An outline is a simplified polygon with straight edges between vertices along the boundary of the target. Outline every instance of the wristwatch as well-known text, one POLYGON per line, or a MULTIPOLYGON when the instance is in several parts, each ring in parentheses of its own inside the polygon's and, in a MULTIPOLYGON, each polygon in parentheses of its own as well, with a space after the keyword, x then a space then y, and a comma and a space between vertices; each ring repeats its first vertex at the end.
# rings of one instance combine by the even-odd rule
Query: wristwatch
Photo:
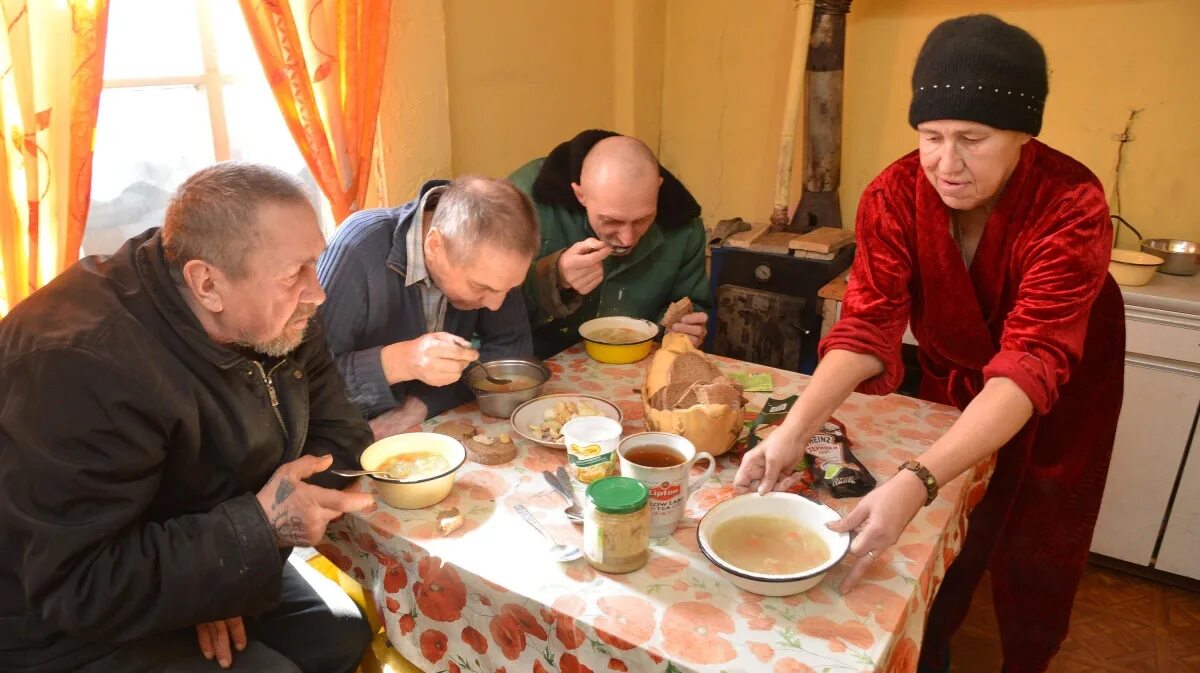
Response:
POLYGON ((932 503, 938 494, 939 486, 936 479, 929 470, 918 461, 908 460, 899 465, 898 472, 907 469, 915 473, 924 485, 927 491, 927 498, 924 504, 928 505, 932 503))

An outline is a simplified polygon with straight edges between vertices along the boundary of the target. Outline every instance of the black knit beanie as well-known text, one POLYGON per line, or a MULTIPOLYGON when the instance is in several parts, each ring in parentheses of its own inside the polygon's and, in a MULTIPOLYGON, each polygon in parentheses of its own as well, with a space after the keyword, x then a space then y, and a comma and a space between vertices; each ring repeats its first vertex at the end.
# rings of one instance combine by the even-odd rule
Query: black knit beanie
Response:
POLYGON ((1048 78, 1045 54, 1037 40, 1026 31, 990 15, 979 14, 950 19, 938 25, 928 36, 918 56, 912 78, 912 97, 909 113, 909 123, 914 129, 922 122, 947 119, 979 122, 995 128, 1026 132, 1035 136, 1040 132, 1045 101, 1048 93, 1048 78))

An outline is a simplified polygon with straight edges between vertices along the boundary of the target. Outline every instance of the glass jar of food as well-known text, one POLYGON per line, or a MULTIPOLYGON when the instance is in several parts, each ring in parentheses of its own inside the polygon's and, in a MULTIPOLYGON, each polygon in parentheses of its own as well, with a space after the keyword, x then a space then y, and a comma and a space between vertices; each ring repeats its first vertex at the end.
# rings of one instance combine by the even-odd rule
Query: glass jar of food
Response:
POLYGON ((647 562, 649 555, 650 509, 648 505, 649 493, 645 485, 634 479, 616 476, 601 479, 587 486, 584 522, 584 552, 590 564, 598 570, 611 573, 626 573, 639 569, 647 562))

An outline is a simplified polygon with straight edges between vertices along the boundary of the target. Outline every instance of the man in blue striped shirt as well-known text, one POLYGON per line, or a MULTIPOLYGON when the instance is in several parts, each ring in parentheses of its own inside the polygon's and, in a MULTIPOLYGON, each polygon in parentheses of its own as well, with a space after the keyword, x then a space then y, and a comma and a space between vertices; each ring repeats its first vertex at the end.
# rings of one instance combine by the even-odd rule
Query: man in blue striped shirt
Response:
POLYGON ((486 361, 532 354, 529 319, 520 286, 540 245, 537 220, 529 200, 507 181, 466 175, 452 182, 441 180, 425 182, 414 199, 396 208, 364 210, 351 215, 342 225, 318 262, 318 278, 328 297, 320 309, 329 343, 352 400, 369 420, 377 438, 405 431, 408 427, 470 399, 471 393, 462 380, 465 367, 477 358, 486 361), (479 338, 480 351, 473 349, 469 340, 479 338))

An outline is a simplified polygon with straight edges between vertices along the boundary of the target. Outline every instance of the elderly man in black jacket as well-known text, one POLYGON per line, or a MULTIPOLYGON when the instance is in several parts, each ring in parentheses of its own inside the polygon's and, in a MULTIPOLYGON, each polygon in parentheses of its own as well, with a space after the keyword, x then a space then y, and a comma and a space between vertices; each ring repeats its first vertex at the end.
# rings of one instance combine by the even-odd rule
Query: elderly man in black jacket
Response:
POLYGON ((370 637, 365 622, 344 593, 339 596, 302 564, 285 563, 291 546, 316 543, 333 517, 372 506, 371 495, 333 490, 346 484, 324 472, 331 466, 353 468, 372 433, 356 408, 349 402, 314 313, 324 297, 314 269, 325 242, 302 184, 273 168, 230 162, 203 169, 182 184, 167 211, 163 227, 132 238, 111 257, 87 257, 13 309, 0 323, 0 670, 122 672, 231 670, 324 673, 352 672, 370 637))

